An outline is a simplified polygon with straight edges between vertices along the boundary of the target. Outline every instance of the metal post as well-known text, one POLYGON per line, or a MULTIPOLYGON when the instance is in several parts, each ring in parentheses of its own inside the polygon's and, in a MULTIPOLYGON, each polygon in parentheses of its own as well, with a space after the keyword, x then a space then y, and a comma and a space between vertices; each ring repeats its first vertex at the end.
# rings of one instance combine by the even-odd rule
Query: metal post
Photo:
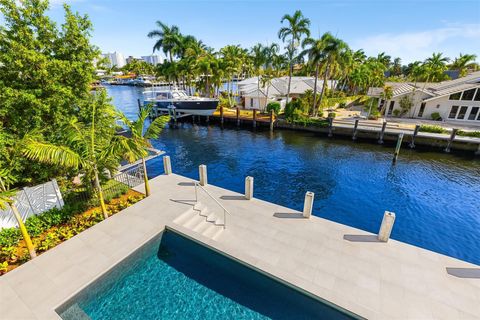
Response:
POLYGON ((357 131, 359 120, 357 119, 356 118, 353 130, 352 139, 353 140, 355 141, 357 138, 357 131))
POLYGON ((257 109, 253 109, 253 128, 256 128, 256 115, 257 109))
POLYGON ((449 149, 451 149, 451 145, 455 138, 456 134, 458 130, 459 129, 452 129, 452 132, 449 140, 447 146, 444 151, 448 153, 452 150, 449 149))
POLYGON ((310 217, 312 213, 314 198, 314 193, 309 191, 307 193, 306 191, 304 202, 303 217, 307 218, 311 218, 310 217))
POLYGON ((163 160, 164 170, 165 175, 170 175, 172 172, 171 165, 171 161, 169 156, 163 156, 163 160))
POLYGON ((394 223, 395 219, 395 213, 387 211, 385 211, 382 221, 381 225, 377 238, 379 241, 386 242, 389 240, 394 223))
POLYGON ((393 164, 395 164, 397 160, 400 150, 402 144, 403 136, 404 138, 404 133, 400 133, 398 136, 397 144, 395 150, 393 160, 393 164))
POLYGON ((415 148, 415 139, 418 134, 420 127, 421 126, 417 124, 415 127, 415 129, 413 134, 411 143, 409 145, 410 148, 415 148))
POLYGON ((245 197, 248 201, 249 200, 253 198, 253 196, 254 178, 250 176, 247 176, 245 180, 245 197))
POLYGON ((382 125, 382 127, 379 138, 378 142, 379 144, 383 144, 385 142, 383 141, 385 130, 387 125, 387 121, 384 121, 382 125))
POLYGON ((236 109, 236 122, 237 126, 240 126, 240 110, 238 106, 236 109))
POLYGON ((329 124, 329 128, 328 137, 332 137, 333 135, 333 119, 332 117, 328 117, 329 124))
POLYGON ((199 171, 200 185, 203 186, 207 185, 208 184, 207 171, 207 166, 202 164, 202 165, 199 166, 199 171))
POLYGON ((270 110, 270 131, 273 131, 274 127, 274 110, 272 110, 274 109, 270 110))

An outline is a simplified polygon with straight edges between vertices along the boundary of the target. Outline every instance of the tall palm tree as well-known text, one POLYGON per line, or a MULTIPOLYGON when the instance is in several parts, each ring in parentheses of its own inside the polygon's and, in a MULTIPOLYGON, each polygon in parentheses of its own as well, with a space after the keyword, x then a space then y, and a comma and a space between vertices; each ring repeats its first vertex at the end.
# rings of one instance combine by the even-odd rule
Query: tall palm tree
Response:
POLYGON ((266 57, 265 55, 266 51, 262 44, 258 43, 253 47, 252 46, 251 52, 252 60, 254 69, 257 76, 257 100, 259 104, 260 102, 260 88, 261 82, 260 78, 262 71, 262 67, 265 65, 266 57))
POLYGON ((116 143, 123 145, 132 143, 136 145, 134 148, 126 148, 123 156, 127 161, 132 162, 138 160, 138 156, 140 155, 142 162, 144 176, 145 190, 146 197, 150 195, 150 191, 145 158, 148 154, 148 150, 152 147, 149 139, 157 139, 170 118, 169 116, 162 116, 154 119, 146 129, 145 124, 147 119, 151 113, 153 108, 153 104, 149 104, 140 108, 137 118, 138 119, 133 121, 127 118, 122 112, 118 111, 118 117, 129 129, 131 133, 131 137, 117 136, 114 137, 116 143))
POLYGON ((302 47, 308 47, 302 53, 302 55, 307 55, 310 64, 312 64, 315 68, 315 75, 313 95, 313 103, 310 114, 313 115, 316 113, 317 105, 317 85, 320 68, 321 63, 325 56, 325 42, 321 39, 317 39, 307 38, 302 42, 302 47))
POLYGON ((445 79, 445 75, 444 73, 447 69, 447 63, 451 60, 447 57, 444 57, 442 53, 433 53, 432 56, 426 59, 423 64, 425 68, 426 75, 426 79, 425 83, 432 81, 436 82, 441 81, 445 79))
POLYGON ((36 257, 36 252, 30 237, 24 224, 21 216, 15 204, 13 199, 16 194, 16 191, 10 189, 10 185, 15 181, 14 177, 5 169, 0 169, 0 210, 4 210, 9 206, 12 211, 16 220, 23 238, 26 246, 32 259, 36 257))
POLYGON ((157 38, 157 39, 153 47, 153 52, 157 51, 162 50, 165 55, 170 59, 170 62, 173 62, 173 54, 179 52, 179 48, 181 44, 181 35, 178 27, 174 25, 169 26, 160 21, 156 21, 156 25, 160 28, 151 31, 147 34, 149 38, 157 38))
POLYGON ((475 54, 464 54, 460 53, 459 57, 454 59, 453 63, 449 67, 454 70, 458 70, 460 74, 460 76, 465 76, 469 70, 475 70, 479 68, 479 64, 475 62, 477 57, 475 54))
POLYGON ((287 38, 290 38, 289 42, 287 46, 287 51, 289 55, 289 77, 288 82, 286 102, 289 103, 289 97, 291 84, 291 80, 293 72, 294 61, 296 49, 300 44, 301 39, 303 36, 310 37, 310 32, 309 28, 310 24, 310 20, 304 17, 301 11, 297 10, 292 16, 287 14, 282 17, 281 22, 282 24, 286 21, 288 25, 281 28, 278 33, 278 37, 284 42, 285 42, 287 38))

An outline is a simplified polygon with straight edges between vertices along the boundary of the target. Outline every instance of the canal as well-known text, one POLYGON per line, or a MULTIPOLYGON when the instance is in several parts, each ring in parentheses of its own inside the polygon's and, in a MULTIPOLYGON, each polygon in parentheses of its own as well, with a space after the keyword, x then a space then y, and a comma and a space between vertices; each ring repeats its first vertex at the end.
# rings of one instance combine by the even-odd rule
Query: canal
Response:
MULTIPOLYGON (((396 166, 391 165, 393 146, 381 146, 367 142, 352 142, 346 139, 329 139, 324 136, 311 133, 288 131, 252 131, 244 129, 221 129, 216 126, 195 125, 184 123, 177 129, 166 128, 159 139, 153 142, 154 146, 170 155, 174 172, 198 180, 198 164, 207 164, 209 183, 238 192, 243 192, 245 175, 253 176, 255 180, 254 195, 258 198, 302 211, 305 191, 315 192, 314 215, 374 233, 378 231, 384 210, 393 211, 397 216, 392 235, 394 239, 474 263, 480 264, 480 161, 469 154, 455 154, 449 155, 426 150, 415 151, 402 149, 396 166)), ((108 88, 114 104, 128 116, 134 118, 138 109, 137 98, 141 98, 142 88, 117 86, 108 88)), ((147 163, 150 177, 161 174, 163 170, 162 159, 158 158, 147 163)))

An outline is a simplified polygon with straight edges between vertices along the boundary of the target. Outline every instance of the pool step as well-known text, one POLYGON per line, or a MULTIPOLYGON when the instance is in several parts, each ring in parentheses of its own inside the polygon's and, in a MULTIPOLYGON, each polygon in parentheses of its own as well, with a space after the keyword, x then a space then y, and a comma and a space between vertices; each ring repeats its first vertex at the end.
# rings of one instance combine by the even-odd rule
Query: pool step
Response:
POLYGON ((190 209, 188 210, 173 220, 173 222, 177 224, 182 225, 189 219, 198 214, 197 212, 192 209, 190 209))
POLYGON ((182 214, 176 218, 173 222, 211 239, 216 239, 223 231, 223 219, 218 217, 215 212, 211 212, 205 204, 198 202, 193 207, 182 214))
POLYGON ((200 223, 205 222, 205 217, 202 216, 197 213, 195 214, 185 222, 182 225, 187 228, 192 229, 200 223))

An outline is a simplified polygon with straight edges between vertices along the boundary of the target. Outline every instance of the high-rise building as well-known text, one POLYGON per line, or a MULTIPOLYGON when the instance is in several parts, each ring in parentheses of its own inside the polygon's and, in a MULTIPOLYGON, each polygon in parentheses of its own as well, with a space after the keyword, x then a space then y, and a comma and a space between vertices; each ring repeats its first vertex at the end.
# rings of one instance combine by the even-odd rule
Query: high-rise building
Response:
POLYGON ((108 67, 112 67, 115 66, 119 68, 123 67, 126 63, 125 59, 122 53, 116 52, 112 52, 114 53, 110 53, 102 54, 103 57, 107 58, 108 62, 108 67))
POLYGON ((153 65, 157 65, 161 63, 162 63, 162 57, 158 55, 151 55, 147 56, 143 56, 140 58, 146 62, 153 65))

